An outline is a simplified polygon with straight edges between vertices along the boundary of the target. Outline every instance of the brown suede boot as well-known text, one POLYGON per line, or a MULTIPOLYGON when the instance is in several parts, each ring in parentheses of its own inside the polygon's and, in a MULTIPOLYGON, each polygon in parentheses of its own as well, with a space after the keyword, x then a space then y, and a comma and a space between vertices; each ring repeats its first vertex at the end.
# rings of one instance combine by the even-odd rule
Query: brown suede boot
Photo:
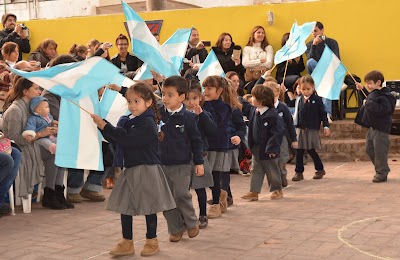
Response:
POLYGON ((221 211, 221 207, 220 204, 214 204, 210 206, 207 213, 207 217, 210 219, 221 217, 222 213, 221 211))
POLYGON ((281 190, 277 190, 273 191, 271 195, 271 199, 278 199, 283 198, 283 191, 281 190))
POLYGON ((260 193, 254 192, 249 192, 247 193, 240 198, 245 199, 247 199, 251 201, 258 201, 258 194, 260 193))
POLYGON ((109 254, 117 256, 122 256, 134 254, 134 247, 133 240, 123 239, 125 238, 121 239, 115 247, 109 251, 109 254))
POLYGON ((175 234, 171 234, 169 238, 169 241, 172 242, 179 242, 181 239, 183 235, 184 231, 182 231, 180 232, 175 234))
POLYGON ((146 242, 143 249, 140 254, 142 256, 150 256, 156 254, 159 250, 159 246, 157 238, 152 238, 154 239, 146 239, 146 242))
POLYGON ((221 188, 220 197, 221 213, 223 213, 227 210, 228 204, 227 200, 228 196, 228 195, 227 191, 226 191, 222 189, 221 188))

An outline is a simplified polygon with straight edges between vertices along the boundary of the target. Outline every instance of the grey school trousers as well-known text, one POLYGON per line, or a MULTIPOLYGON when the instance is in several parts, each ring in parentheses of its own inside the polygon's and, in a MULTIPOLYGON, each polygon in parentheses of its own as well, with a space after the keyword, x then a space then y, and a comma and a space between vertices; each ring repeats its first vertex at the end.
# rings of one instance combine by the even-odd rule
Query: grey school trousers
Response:
POLYGON ((168 182, 170 189, 175 201, 177 207, 171 210, 163 212, 165 218, 166 218, 168 226, 168 230, 170 234, 176 234, 183 231, 187 228, 189 229, 195 227, 198 223, 192 201, 192 196, 189 188, 191 177, 192 167, 189 163, 188 165, 183 165, 161 166, 164 172, 168 182))
POLYGON ((376 172, 375 177, 382 180, 386 180, 390 169, 388 165, 388 155, 390 144, 389 138, 389 134, 370 128, 367 133, 366 142, 366 152, 371 160, 375 167, 376 172))
POLYGON ((251 173, 251 182, 250 191, 260 193, 264 178, 266 174, 269 185, 269 191, 272 192, 276 190, 281 190, 282 186, 281 171, 279 167, 279 160, 278 158, 266 160, 260 160, 258 156, 259 152, 259 146, 256 146, 251 149, 253 156, 252 161, 253 167, 251 173))

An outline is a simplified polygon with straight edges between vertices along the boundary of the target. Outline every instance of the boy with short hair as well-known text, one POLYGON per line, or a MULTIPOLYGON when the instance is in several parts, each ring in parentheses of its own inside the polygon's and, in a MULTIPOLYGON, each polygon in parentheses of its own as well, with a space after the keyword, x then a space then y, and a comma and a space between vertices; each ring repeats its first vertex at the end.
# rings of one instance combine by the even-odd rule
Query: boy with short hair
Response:
MULTIPOLYGON (((392 115, 395 108, 396 100, 389 89, 381 86, 384 81, 384 77, 382 73, 376 70, 366 73, 364 80, 366 84, 366 87, 370 92, 363 106, 360 110, 362 114, 361 122, 369 128, 366 138, 366 151, 373 164, 374 164, 376 173, 372 181, 375 183, 386 182, 387 180, 387 176, 390 170, 387 160, 390 143, 389 138, 389 134, 391 129, 392 119, 392 115)), ((356 83, 357 90, 363 90, 364 88, 360 83, 356 83)))
POLYGON ((192 197, 189 189, 192 167, 191 160, 195 166, 196 177, 204 175, 203 158, 203 144, 201 139, 201 135, 197 127, 197 114, 187 111, 183 103, 186 97, 188 90, 187 82, 183 77, 177 76, 168 77, 163 83, 162 92, 162 99, 164 107, 160 109, 162 116, 160 139, 160 155, 163 166, 163 170, 166 176, 172 193, 178 208, 164 212, 168 225, 170 236, 169 241, 178 243, 187 227, 189 237, 194 238, 199 232, 199 227, 192 201, 192 197))

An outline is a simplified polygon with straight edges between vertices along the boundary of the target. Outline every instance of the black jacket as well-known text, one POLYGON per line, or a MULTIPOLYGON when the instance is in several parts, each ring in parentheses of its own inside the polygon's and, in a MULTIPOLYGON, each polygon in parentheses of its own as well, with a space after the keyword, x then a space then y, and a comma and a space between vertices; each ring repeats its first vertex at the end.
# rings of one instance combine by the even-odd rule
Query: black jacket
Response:
POLYGON ((218 128, 218 135, 208 138, 209 144, 209 149, 207 150, 214 151, 224 151, 226 152, 229 148, 230 138, 228 132, 228 125, 231 119, 232 110, 230 105, 222 101, 222 98, 217 100, 209 101, 204 102, 203 110, 208 111, 211 115, 218 128))
POLYGON ((185 105, 182 110, 170 116, 168 112, 164 107, 159 108, 162 116, 162 120, 164 124, 161 128, 161 130, 164 134, 163 140, 160 143, 160 155, 162 164, 167 166, 172 165, 190 164, 192 160, 195 165, 199 165, 203 164, 203 143, 201 139, 201 135, 197 127, 197 122, 198 120, 197 115, 186 110, 185 105))
MULTIPOLYGON (((300 56, 300 59, 298 63, 293 59, 289 61, 287 66, 286 77, 288 76, 295 75, 300 77, 301 75, 299 74, 305 70, 304 60, 303 62, 303 56, 300 56)), ((282 83, 286 66, 286 61, 277 65, 276 79, 280 85, 281 82, 282 83)))
MULTIPOLYGON (((240 78, 244 78, 244 74, 245 70, 241 62, 237 67, 232 59, 233 50, 235 45, 232 42, 232 45, 230 49, 225 52, 220 48, 216 47, 212 47, 224 71, 226 73, 230 71, 234 71, 238 73, 240 78)), ((236 46, 237 47, 241 48, 239 47, 241 46, 236 46)))
POLYGON ((325 40, 316 45, 312 45, 313 41, 311 41, 306 44, 307 46, 306 54, 308 59, 313 59, 317 61, 321 58, 323 52, 326 44, 339 59, 340 59, 339 48, 338 44, 336 40, 330 38, 326 38, 325 40))
POLYGON ((207 151, 209 147, 208 140, 208 138, 212 138, 218 134, 218 129, 216 124, 212 118, 211 114, 203 109, 203 112, 198 115, 198 129, 201 135, 202 140, 203 144, 203 151, 207 151))
POLYGON ((142 114, 130 120, 128 116, 122 116, 118 123, 117 128, 108 123, 101 132, 106 140, 116 145, 121 148, 123 157, 124 167, 128 168, 140 165, 152 165, 161 163, 158 153, 158 139, 157 126, 154 119, 154 112, 150 109, 142 114))
MULTIPOLYGON (((19 48, 19 54, 18 61, 22 60, 22 53, 29 53, 31 49, 29 41, 30 40, 28 38, 22 39, 20 37, 14 30, 3 29, 5 30, 0 31, 0 49, 7 42, 13 42, 17 44, 19 48)), ((2 60, 1 54, 0 52, 0 56, 2 60)))
POLYGON ((296 126, 298 128, 320 130, 321 120, 324 127, 329 127, 329 125, 326 112, 323 105, 322 98, 313 93, 310 97, 306 103, 304 103, 304 98, 305 97, 301 96, 296 108, 298 111, 298 118, 296 126))
MULTIPOLYGON (((191 60, 193 56, 198 55, 199 55, 200 64, 201 63, 203 63, 206 58, 208 54, 207 50, 204 48, 198 50, 194 47, 195 48, 191 48, 189 45, 185 55, 185 57, 186 59, 191 60)), ((183 67, 181 73, 181 75, 184 75, 186 71, 186 70, 190 69, 189 63, 183 63, 183 67)))
MULTIPOLYGON (((376 130, 381 131, 386 133, 390 133, 392 121, 392 115, 395 108, 396 100, 390 92, 390 89, 386 87, 379 89, 374 90, 368 94, 366 102, 364 106, 364 113, 362 117, 362 123, 376 130)), ((367 90, 363 92, 368 93, 367 90)))
MULTIPOLYGON (((277 154, 276 159, 280 153, 280 148, 285 128, 283 120, 278 114, 278 111, 274 108, 269 108, 266 112, 261 115, 261 120, 259 132, 259 138, 258 138, 260 142, 259 147, 259 152, 258 156, 260 160, 274 159, 269 157, 269 154, 277 154)), ((253 132, 253 127, 255 118, 256 108, 247 102, 243 102, 243 113, 250 120, 249 124, 248 139, 249 148, 253 148, 255 144, 254 145, 253 132)))
MULTIPOLYGON (((140 59, 133 55, 129 53, 128 53, 126 57, 126 65, 128 69, 128 71, 135 71, 142 66, 143 62, 140 59)), ((111 62, 116 66, 121 69, 121 63, 120 56, 121 55, 117 54, 111 58, 111 62)))
POLYGON ((239 145, 234 145, 230 140, 230 138, 234 136, 238 136, 243 140, 246 134, 246 125, 243 119, 243 113, 238 109, 233 109, 231 119, 228 124, 228 128, 227 130, 229 138, 229 149, 235 149, 239 147, 239 145))
POLYGON ((31 60, 38 61, 41 63, 41 68, 45 68, 46 66, 50 61, 50 59, 40 50, 36 51, 35 51, 30 54, 27 61, 33 61, 31 60))
POLYGON ((297 141, 297 137, 296 132, 293 121, 293 118, 291 113, 288 107, 285 103, 281 102, 279 102, 279 103, 276 109, 277 109, 278 115, 282 118, 285 125, 285 136, 289 138, 290 142, 294 142, 297 141))

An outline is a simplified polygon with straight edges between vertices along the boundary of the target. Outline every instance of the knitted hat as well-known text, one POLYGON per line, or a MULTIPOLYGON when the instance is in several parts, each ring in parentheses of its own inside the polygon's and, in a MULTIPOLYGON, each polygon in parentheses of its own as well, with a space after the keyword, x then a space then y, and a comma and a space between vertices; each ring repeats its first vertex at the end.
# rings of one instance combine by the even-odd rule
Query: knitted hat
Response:
POLYGON ((41 96, 37 96, 33 98, 32 98, 29 104, 29 108, 32 114, 36 114, 35 111, 36 107, 43 101, 48 101, 47 99, 41 96))
POLYGON ((15 18, 16 21, 17 19, 17 18, 15 14, 9 13, 7 13, 3 15, 2 18, 2 23, 4 28, 6 22, 8 18, 9 17, 11 16, 15 18))

